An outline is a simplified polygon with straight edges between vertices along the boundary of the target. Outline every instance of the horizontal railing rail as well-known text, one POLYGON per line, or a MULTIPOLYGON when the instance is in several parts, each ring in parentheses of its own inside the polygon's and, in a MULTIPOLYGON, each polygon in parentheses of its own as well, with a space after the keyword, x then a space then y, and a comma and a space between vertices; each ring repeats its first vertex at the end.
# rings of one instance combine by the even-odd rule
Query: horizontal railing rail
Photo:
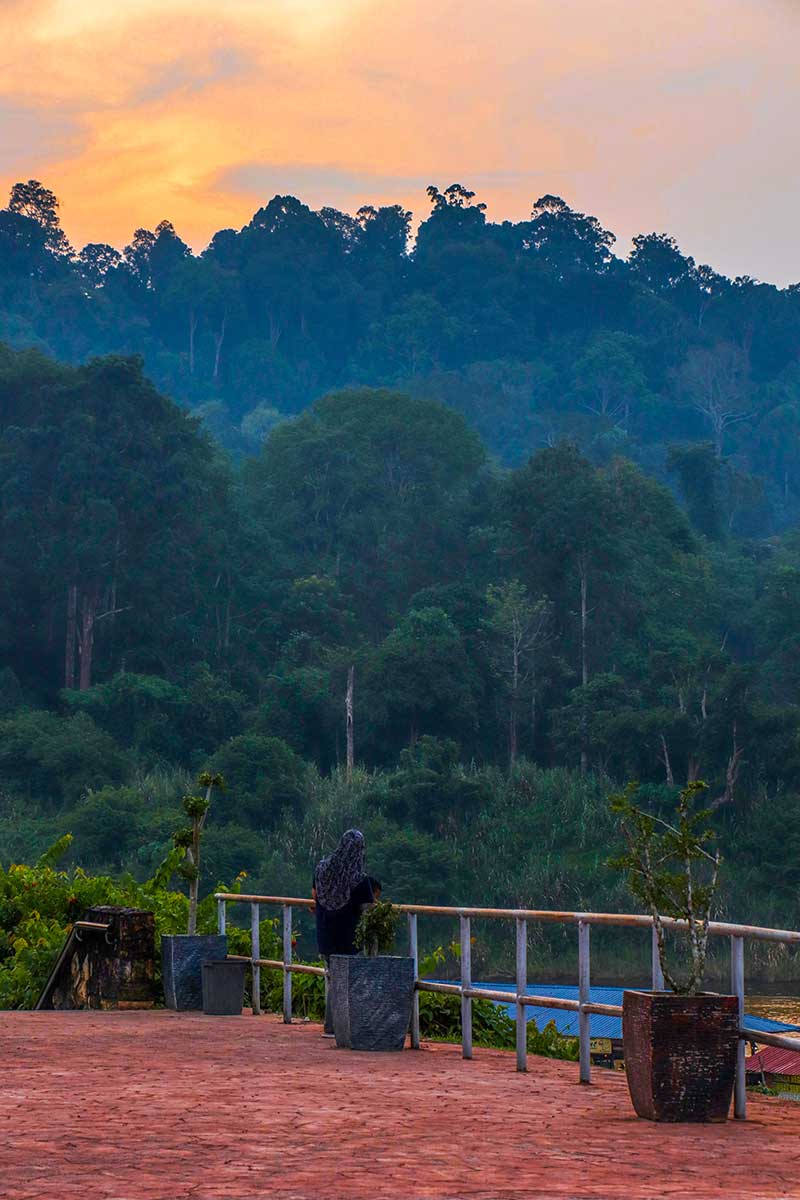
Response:
MULTIPOLYGON (((542 923, 579 924, 639 928, 652 928, 653 916, 646 914, 626 914, 547 910, 394 904, 395 910, 402 913, 432 916, 465 917, 496 919, 522 919, 542 923)), ((708 933, 713 936, 739 936, 760 940, 774 941, 789 944, 800 944, 800 932, 734 923, 710 921, 708 933)), ((220 892, 215 894, 216 900, 254 902, 314 910, 315 900, 305 897, 279 897, 220 892)), ((665 917, 661 919, 664 928, 688 932, 688 921, 665 917)))
MULTIPOLYGON (((415 990, 410 1032, 412 1048, 420 1048, 419 992, 430 992, 461 998, 462 1057, 472 1059, 472 1003, 476 998, 516 1005, 516 1070, 527 1071, 527 1008, 551 1008, 578 1013, 579 1075, 581 1083, 591 1083, 590 1015, 622 1016, 623 1006, 592 1001, 590 991, 590 932, 592 927, 650 928, 652 990, 664 990, 654 919, 651 915, 476 907, 397 904, 396 910, 408 916, 409 954, 414 962, 415 990), (527 932, 529 923, 575 925, 578 931, 578 999, 531 994, 527 990, 527 932), (516 930, 516 986, 513 992, 473 986, 471 962, 471 921, 475 919, 497 919, 514 921, 516 930), (461 957, 461 979, 459 983, 437 982, 419 979, 418 920, 420 916, 450 917, 459 920, 461 957)), ((292 1023, 292 974, 324 975, 327 989, 327 977, 323 968, 292 962, 292 909, 314 910, 314 899, 219 892, 214 894, 218 904, 218 927, 221 934, 226 932, 228 902, 251 904, 251 956, 231 955, 232 959, 250 962, 253 975, 253 1013, 260 1014, 260 968, 283 971, 283 1021, 292 1023), (279 960, 260 958, 260 906, 281 906, 283 914, 283 958, 279 960)), ((738 998, 739 1034, 733 1113, 738 1120, 746 1117, 745 1041, 800 1050, 800 1040, 746 1027, 744 1008, 744 943, 746 939, 800 945, 800 931, 783 930, 725 922, 708 922, 709 936, 729 938, 731 957, 731 991, 738 998)), ((663 918, 663 927, 678 932, 688 932, 688 921, 663 918)))

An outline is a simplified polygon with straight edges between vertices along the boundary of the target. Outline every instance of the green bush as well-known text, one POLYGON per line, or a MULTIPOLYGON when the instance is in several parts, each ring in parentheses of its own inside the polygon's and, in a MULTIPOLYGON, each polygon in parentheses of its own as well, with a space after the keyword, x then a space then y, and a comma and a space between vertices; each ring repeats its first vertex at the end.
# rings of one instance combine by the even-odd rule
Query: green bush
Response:
POLYGON ((121 784, 131 772, 132 763, 108 733, 98 727, 85 711, 65 719, 47 711, 21 709, 0 722, 0 774, 10 788, 21 795, 29 795, 52 803, 58 801, 75 802, 88 789, 121 784))
MULTIPOLYGON (((422 1038, 435 1041, 459 1042, 461 1038, 461 1000, 459 996, 422 991, 420 995, 420 1033, 422 1038)), ((516 1025, 505 1008, 490 1001, 478 999, 472 1002, 472 1029, 474 1046, 512 1050, 516 1045, 516 1025)), ((577 1039, 561 1036, 552 1020, 540 1031, 535 1021, 530 1019, 526 1027, 528 1052, 542 1056, 576 1061, 579 1055, 577 1039)), ((439 947, 420 961, 420 976, 425 979, 438 974, 447 957, 443 948, 439 947)), ((450 947, 451 952, 458 958, 458 948, 455 944, 450 947)))
POLYGON ((272 828, 284 810, 298 817, 305 805, 307 767, 285 742, 278 738, 250 733, 232 738, 223 744, 212 758, 211 769, 225 775, 230 795, 230 811, 234 812, 238 822, 259 829, 272 828))
MULTIPOLYGON (((134 907, 151 911, 155 914, 157 980, 160 960, 160 935, 183 933, 187 926, 189 898, 182 892, 170 890, 167 885, 176 864, 174 854, 170 855, 151 879, 141 884, 125 874, 118 881, 108 876, 89 876, 80 868, 58 870, 56 864, 69 848, 72 835, 65 835, 32 866, 14 864, 0 871, 0 1009, 22 1009, 32 1007, 46 981, 55 959, 74 922, 89 907, 106 904, 134 907)), ((198 913, 198 932, 215 932, 216 907, 212 893, 200 902, 198 913)), ((240 891, 243 879, 239 876, 231 887, 221 884, 217 890, 240 891)))
POLYGON ((369 956, 390 954, 394 945, 400 915, 389 900, 374 902, 367 907, 360 917, 355 936, 355 945, 369 956))

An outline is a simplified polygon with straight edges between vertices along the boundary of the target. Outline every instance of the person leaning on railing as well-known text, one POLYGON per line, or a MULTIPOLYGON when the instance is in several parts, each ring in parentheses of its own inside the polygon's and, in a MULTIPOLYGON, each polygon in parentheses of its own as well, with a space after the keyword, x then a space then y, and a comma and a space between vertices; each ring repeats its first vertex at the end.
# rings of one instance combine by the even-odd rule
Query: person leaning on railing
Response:
MULTIPOLYGON (((335 851, 317 864, 312 881, 312 896, 315 902, 316 929, 318 949, 325 964, 327 977, 331 955, 356 955, 355 934, 359 919, 365 907, 375 901, 371 878, 365 872, 365 838, 359 830, 351 829, 343 834, 335 851)), ((324 1036, 333 1036, 333 1028, 330 1001, 330 989, 327 989, 324 1036)))

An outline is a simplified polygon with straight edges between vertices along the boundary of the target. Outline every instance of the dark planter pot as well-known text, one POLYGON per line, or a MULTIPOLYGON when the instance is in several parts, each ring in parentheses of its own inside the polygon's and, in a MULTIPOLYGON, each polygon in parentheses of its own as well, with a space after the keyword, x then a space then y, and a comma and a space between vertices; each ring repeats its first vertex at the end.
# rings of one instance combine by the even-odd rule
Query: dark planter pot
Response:
POLYGON ((162 974, 165 1003, 168 1008, 179 1010, 200 1010, 203 1006, 201 967, 204 960, 223 960, 227 954, 227 937, 223 935, 164 935, 161 940, 162 958, 162 974))
POLYGON ((241 1015, 244 1001, 246 963, 232 960, 207 960, 202 963, 202 984, 203 1012, 208 1015, 219 1015, 224 1016, 241 1015))
POLYGON ((370 1051, 399 1051, 403 1049, 411 1018, 414 987, 414 963, 411 957, 380 956, 372 957, 333 955, 330 960, 330 987, 333 1022, 337 1048, 370 1051))
POLYGON ((623 998, 623 1038, 626 1075, 633 1105, 638 1117, 660 1122, 724 1122, 728 1116, 734 1082, 738 1039, 738 1002, 736 997, 706 993, 696 996, 682 996, 667 992, 643 992, 625 991, 623 998))

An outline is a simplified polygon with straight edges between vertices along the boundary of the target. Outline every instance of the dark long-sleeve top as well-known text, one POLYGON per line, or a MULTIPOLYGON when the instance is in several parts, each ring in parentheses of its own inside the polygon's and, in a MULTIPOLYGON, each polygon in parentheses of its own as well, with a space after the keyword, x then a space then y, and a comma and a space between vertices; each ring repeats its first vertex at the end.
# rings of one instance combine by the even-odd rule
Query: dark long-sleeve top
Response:
POLYGON ((319 953, 325 957, 332 955, 349 955, 357 953, 354 939, 356 930, 363 906, 373 902, 374 898, 371 885, 366 875, 352 890, 348 903, 341 909, 333 911, 326 909, 317 901, 315 906, 317 940, 319 953))

